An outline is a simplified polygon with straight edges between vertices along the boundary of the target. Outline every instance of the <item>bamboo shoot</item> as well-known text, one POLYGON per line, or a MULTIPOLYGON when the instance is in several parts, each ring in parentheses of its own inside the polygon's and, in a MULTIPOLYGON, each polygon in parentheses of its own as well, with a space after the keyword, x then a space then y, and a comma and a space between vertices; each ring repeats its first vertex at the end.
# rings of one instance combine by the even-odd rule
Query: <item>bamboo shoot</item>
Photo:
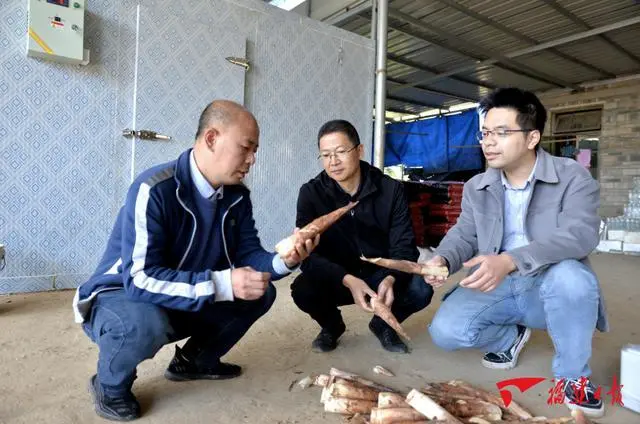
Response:
POLYGON ((371 306, 374 311, 374 314, 378 316, 390 326, 394 330, 401 336, 408 340, 411 340, 398 321, 391 311, 389 307, 382 302, 377 300, 376 298, 371 298, 371 306))
POLYGON ((505 408, 504 403, 501 397, 488 391, 471 386, 469 383, 457 380, 453 380, 448 383, 448 385, 461 389, 474 396, 488 402, 492 403, 513 413, 522 419, 528 419, 534 417, 531 413, 514 401, 511 402, 508 408, 505 408))
POLYGON ((378 396, 378 408, 406 408, 411 406, 405 402, 405 397, 395 393, 384 392, 380 392, 378 396))
POLYGON ((340 370, 336 368, 330 368, 330 375, 336 378, 340 378, 353 381, 362 385, 369 387, 379 391, 398 393, 398 391, 394 389, 375 382, 362 377, 360 375, 345 371, 340 370))
POLYGON ((466 421, 469 424, 492 424, 491 422, 483 418, 479 417, 472 417, 466 421))
POLYGON ((384 375, 389 377, 393 377, 395 376, 392 372, 385 368, 379 365, 377 365, 373 368, 373 372, 377 374, 384 375))
POLYGON ((437 419, 438 420, 445 420, 453 424, 461 424, 463 423, 435 402, 428 396, 414 389, 407 395, 406 402, 419 412, 431 420, 437 419))
POLYGON ((376 405, 376 402, 364 400, 335 397, 329 396, 324 403, 324 410, 327 412, 351 415, 358 413, 363 414, 369 414, 376 405))
POLYGON ((321 395, 320 401, 323 405, 329 397, 329 388, 333 383, 334 382, 336 377, 332 376, 331 375, 322 390, 321 395))
POLYGON ((312 384, 315 386, 320 386, 322 387, 327 386, 330 378, 330 376, 325 374, 320 374, 314 377, 316 378, 314 379, 312 384))
POLYGON ((432 266, 411 261, 383 258, 367 258, 361 255, 361 260, 372 263, 387 268, 411 274, 415 274, 425 276, 433 276, 448 277, 449 273, 448 268, 444 266, 432 266))
POLYGON ((371 411, 371 419, 370 417, 371 424, 389 424, 401 422, 413 422, 419 420, 425 420, 425 416, 409 406, 408 408, 373 408, 371 411))
POLYGON ((465 382, 457 380, 454 380, 447 383, 432 383, 428 386, 421 389, 422 392, 437 400, 447 399, 460 399, 470 401, 482 400, 498 406, 504 411, 503 416, 503 420, 509 420, 509 415, 516 416, 520 419, 529 419, 534 416, 528 411, 514 401, 506 409, 501 397, 485 390, 479 389, 465 382))
POLYGON ((282 257, 286 257, 295 250, 295 245, 298 243, 303 243, 307 240, 312 239, 326 231, 329 227, 339 220, 342 216, 354 207, 355 207, 358 202, 352 202, 347 205, 315 219, 310 223, 306 225, 297 232, 280 241, 275 247, 276 252, 282 257))
POLYGON ((497 421, 502 419, 502 411, 500 407, 489 402, 483 401, 479 399, 469 400, 465 400, 459 399, 455 401, 442 401, 438 398, 434 398, 440 405, 452 414, 460 418, 477 417, 492 421, 497 421))
POLYGON ((360 385, 355 385, 358 383, 343 381, 335 381, 328 387, 329 396, 335 397, 373 401, 377 401, 379 391, 368 387, 364 387, 360 385))

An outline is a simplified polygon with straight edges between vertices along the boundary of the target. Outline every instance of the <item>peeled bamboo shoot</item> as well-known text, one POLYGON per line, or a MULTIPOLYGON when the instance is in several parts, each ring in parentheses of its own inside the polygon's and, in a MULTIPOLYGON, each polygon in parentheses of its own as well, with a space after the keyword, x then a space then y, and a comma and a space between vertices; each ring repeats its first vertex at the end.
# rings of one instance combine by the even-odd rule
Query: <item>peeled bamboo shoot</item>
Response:
POLYGON ((391 311, 389 307, 382 302, 379 301, 375 298, 371 298, 371 304, 373 311, 374 309, 374 314, 378 316, 384 321, 394 330, 401 336, 408 340, 411 340, 398 321, 391 311))
POLYGON ((500 407, 489 402, 483 401, 479 399, 465 400, 459 399, 454 401, 449 399, 445 399, 434 397, 433 399, 449 412, 455 416, 460 418, 479 417, 491 421, 498 421, 502 419, 502 411, 500 407))
POLYGON ((389 424, 401 422, 411 422, 419 420, 426 420, 425 416, 414 409, 410 407, 406 408, 373 408, 371 411, 371 419, 370 417, 371 424, 389 424))
POLYGON ((345 414, 352 415, 357 413, 364 414, 369 414, 376 405, 376 402, 372 401, 335 397, 329 396, 324 403, 324 408, 326 412, 345 414))
POLYGON ((386 392, 397 393, 397 390, 383 385, 367 379, 357 374, 345 371, 340 370, 336 368, 330 368, 330 376, 332 376, 334 381, 339 381, 339 379, 344 379, 352 381, 364 386, 370 387, 376 390, 386 392))
POLYGON ((320 386, 322 387, 327 386, 330 378, 330 376, 325 374, 320 374, 314 377, 316 378, 314 379, 312 384, 315 386, 320 386))
POLYGON ((313 239, 318 235, 323 233, 332 225, 336 222, 346 213, 354 207, 359 202, 352 202, 347 205, 338 209, 337 209, 330 213, 319 217, 315 219, 310 223, 306 225, 297 232, 279 242, 275 247, 276 252, 282 257, 286 257, 295 250, 295 245, 298 243, 304 243, 306 240, 313 239))
POLYGON ((411 406, 405 402, 405 397, 395 393, 384 392, 380 392, 378 398, 378 408, 406 408, 411 406))
POLYGON ((321 395, 320 402, 324 405, 326 401, 330 396, 329 387, 332 385, 336 378, 336 377, 332 376, 331 375, 322 390, 321 395))
POLYGON ((359 385, 354 382, 349 382, 344 380, 342 381, 334 381, 328 388, 329 396, 335 397, 373 401, 377 401, 379 392, 377 390, 359 385))
POLYGON ((379 365, 377 365, 373 368, 373 372, 377 374, 384 375, 390 377, 394 377, 395 375, 390 371, 383 367, 379 365))
POLYGON ((407 395, 406 402, 419 412, 429 419, 445 420, 453 424, 461 424, 463 423, 435 402, 428 396, 414 389, 407 395))
POLYGON ((361 260, 368 262, 387 268, 407 273, 425 276, 432 276, 449 277, 449 272, 446 266, 432 266, 405 260, 390 259, 384 258, 367 258, 362 255, 361 260))

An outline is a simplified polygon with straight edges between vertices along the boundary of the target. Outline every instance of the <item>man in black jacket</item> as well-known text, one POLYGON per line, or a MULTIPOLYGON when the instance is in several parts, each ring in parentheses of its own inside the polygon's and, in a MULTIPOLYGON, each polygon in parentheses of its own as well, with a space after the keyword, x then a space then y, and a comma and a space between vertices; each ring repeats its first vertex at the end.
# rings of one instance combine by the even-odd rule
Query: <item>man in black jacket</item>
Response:
MULTIPOLYGON (((336 120, 323 124, 318 135, 319 158, 325 170, 301 187, 298 198, 296 226, 301 228, 316 218, 356 200, 359 204, 324 233, 317 248, 301 265, 302 274, 297 277, 292 285, 292 296, 297 306, 319 323, 322 329, 312 344, 314 351, 327 352, 336 348, 338 339, 346 329, 338 307, 355 303, 368 312, 372 312, 368 299, 375 296, 389 306, 400 322, 429 305, 434 290, 422 278, 382 268, 362 261, 359 257, 382 257, 415 261, 419 256, 411 226, 407 203, 401 183, 386 176, 379 170, 360 160, 364 152, 356 129, 348 121, 336 120)), ((408 352, 408 348, 391 328, 377 316, 370 321, 369 328, 378 338, 385 349, 392 352, 408 352)))

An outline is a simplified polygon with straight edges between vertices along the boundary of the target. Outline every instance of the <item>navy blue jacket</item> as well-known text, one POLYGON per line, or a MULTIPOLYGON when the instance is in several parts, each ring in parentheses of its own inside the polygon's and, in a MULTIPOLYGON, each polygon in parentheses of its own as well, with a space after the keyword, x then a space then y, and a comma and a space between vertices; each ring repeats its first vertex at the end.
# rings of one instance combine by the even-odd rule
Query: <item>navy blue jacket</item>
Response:
POLYGON ((258 271, 271 273, 273 281, 284 277, 275 271, 272 264, 274 254, 263 249, 259 240, 253 217, 249 190, 244 186, 225 186, 223 198, 218 201, 218 209, 222 218, 216 222, 222 232, 219 256, 227 259, 216 264, 191 263, 188 256, 199 247, 192 244, 197 231, 212 231, 202 228, 202 222, 196 222, 193 182, 190 175, 189 160, 190 149, 181 154, 177 160, 154 167, 139 175, 129 189, 126 200, 118 215, 105 252, 94 274, 78 288, 74 301, 74 311, 77 322, 83 322, 90 309, 92 299, 102 291, 125 288, 128 298, 138 301, 153 303, 166 308, 190 311, 196 311, 215 298, 215 287, 212 272, 230 268, 248 266, 258 271))

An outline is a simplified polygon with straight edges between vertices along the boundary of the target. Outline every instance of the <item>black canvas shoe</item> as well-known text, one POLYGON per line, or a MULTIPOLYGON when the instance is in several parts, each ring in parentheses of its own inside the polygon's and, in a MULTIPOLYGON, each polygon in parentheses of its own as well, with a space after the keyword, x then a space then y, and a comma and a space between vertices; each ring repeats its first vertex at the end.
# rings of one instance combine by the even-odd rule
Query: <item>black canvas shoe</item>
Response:
POLYGON ((580 410, 588 417, 598 418, 604 416, 604 405, 599 392, 587 377, 582 379, 566 379, 564 385, 564 393, 565 397, 564 402, 567 407, 572 410, 580 410))
POLYGON ((337 329, 333 330, 322 328, 320 332, 317 336, 312 343, 312 350, 316 352, 321 353, 332 351, 336 349, 338 342, 339 337, 345 332, 346 328, 343 322, 342 326, 337 329))
POLYGON ((209 380, 216 380, 231 379, 240 376, 242 372, 241 366, 220 362, 213 366, 200 366, 193 360, 186 357, 177 345, 175 355, 164 374, 165 378, 172 381, 209 380))
POLYGON ((531 334, 531 330, 525 326, 517 325, 518 331, 516 340, 508 350, 501 352, 493 353, 495 352, 489 352, 485 354, 482 360, 483 367, 484 366, 491 369, 501 369, 505 370, 514 368, 516 366, 519 354, 529 339, 531 334))
POLYGON ((369 328, 373 334, 377 337, 384 349, 390 352, 397 353, 409 353, 409 350, 407 346, 400 338, 395 331, 386 324, 378 324, 374 321, 369 322, 369 328))
POLYGON ((93 375, 90 380, 89 385, 89 391, 92 396, 96 413, 103 418, 115 421, 131 421, 140 417, 140 406, 135 397, 130 391, 122 397, 111 397, 104 394, 97 378, 97 375, 93 375))

